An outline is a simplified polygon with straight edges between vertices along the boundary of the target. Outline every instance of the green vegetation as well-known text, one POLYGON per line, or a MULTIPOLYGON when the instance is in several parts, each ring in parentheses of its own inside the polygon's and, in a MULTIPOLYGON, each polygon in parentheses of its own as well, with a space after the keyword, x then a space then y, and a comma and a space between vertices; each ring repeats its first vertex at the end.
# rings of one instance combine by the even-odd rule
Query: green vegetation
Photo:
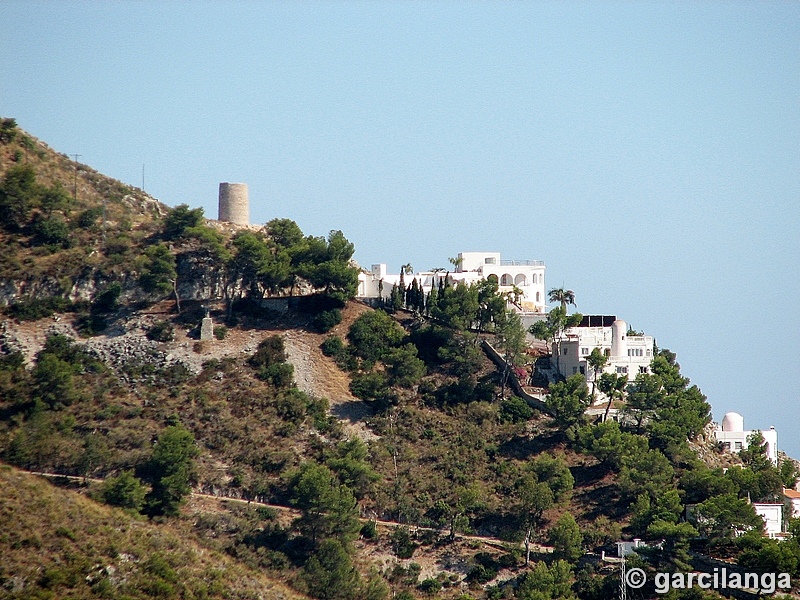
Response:
MULTIPOLYGON (((523 327, 494 280, 456 285, 445 275, 434 289, 424 291, 403 264, 403 280, 382 310, 350 303, 358 282, 352 244, 337 230, 322 238, 307 235, 290 219, 273 219, 260 231, 215 226, 186 204, 168 210, 134 190, 46 150, 7 119, 0 121, 2 239, 8 250, 0 259, 1 276, 29 291, 3 310, 13 320, 72 319, 82 335, 113 334, 147 309, 145 351, 113 354, 108 365, 70 338, 50 334, 37 354, 0 353, 0 459, 18 467, 102 480, 81 497, 0 466, 1 508, 13 524, 0 535, 0 589, 10 597, 251 598, 268 588, 291 598, 290 588, 316 598, 358 600, 429 597, 472 599, 606 598, 616 593, 617 578, 582 557, 586 551, 608 550, 622 536, 659 544, 631 563, 647 569, 689 569, 692 551, 735 560, 754 569, 800 573, 800 548, 796 539, 780 543, 760 537, 761 522, 748 501, 778 501, 782 485, 793 485, 799 476, 793 463, 771 464, 758 434, 739 458, 724 458, 706 444, 713 468, 697 458, 711 410, 702 392, 682 375, 674 353, 661 349, 636 381, 602 372, 606 358, 598 351, 588 356, 598 384, 590 390, 580 375, 553 381, 544 397, 547 415, 510 393, 512 377, 526 362, 523 327), (207 308, 227 322, 214 328, 215 341, 198 343, 191 367, 161 359, 184 345, 207 308), (619 421, 586 418, 585 409, 602 392, 623 410, 619 421), (329 400, 304 392, 309 375, 331 383, 329 400), (310 352, 313 371, 287 362, 301 348, 310 352), (273 296, 288 297, 285 314, 270 310, 273 296), (222 503, 199 495, 201 490, 244 500, 222 503), (497 366, 486 357, 484 341, 498 351, 497 366), (79 195, 70 196, 72 178, 78 179, 79 195)), ((582 316, 566 314, 575 292, 556 289, 549 295, 560 305, 529 331, 551 344, 582 316)), ((24 324, 39 334, 52 322, 24 324)))
POLYGON ((0 485, 4 491, 0 499, 0 509, 13 527, 5 527, 0 536, 0 553, 3 557, 0 579, 0 595, 11 600, 26 598, 71 598, 78 599, 117 598, 143 599, 158 598, 225 598, 251 600, 262 596, 292 598, 302 597, 277 579, 228 556, 222 551, 203 546, 195 533, 178 521, 156 525, 131 516, 129 512, 96 503, 74 491, 56 488, 43 480, 0 465, 0 485))

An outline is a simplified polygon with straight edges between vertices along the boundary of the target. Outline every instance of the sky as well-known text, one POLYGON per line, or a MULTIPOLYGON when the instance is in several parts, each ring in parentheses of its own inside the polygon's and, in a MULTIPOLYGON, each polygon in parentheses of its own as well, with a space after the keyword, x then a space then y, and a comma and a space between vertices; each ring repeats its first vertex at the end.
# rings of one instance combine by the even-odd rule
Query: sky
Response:
POLYGON ((443 266, 460 251, 500 251, 504 259, 544 260, 547 286, 573 289, 580 313, 616 315, 676 353, 683 373, 707 395, 717 422, 728 410, 742 413, 746 428, 778 428, 780 448, 800 459, 800 109, 800 2, 334 2, 98 2, 4 0, 0 5, 0 116, 15 118, 25 131, 105 174, 141 188, 171 207, 185 202, 216 218, 219 182, 247 182, 254 224, 278 217, 294 219, 306 234, 323 235, 338 228, 354 243, 359 264, 387 263, 391 273, 410 262, 418 271, 443 266))

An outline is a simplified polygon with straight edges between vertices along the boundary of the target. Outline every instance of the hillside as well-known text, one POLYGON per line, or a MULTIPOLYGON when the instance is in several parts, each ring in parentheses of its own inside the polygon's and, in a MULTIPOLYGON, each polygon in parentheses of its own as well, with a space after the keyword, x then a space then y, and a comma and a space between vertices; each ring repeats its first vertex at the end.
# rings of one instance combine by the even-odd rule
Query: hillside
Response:
POLYGON ((751 501, 776 501, 798 478, 793 461, 771 464, 757 442, 737 458, 728 456, 706 438, 711 409, 701 391, 682 375, 674 353, 661 348, 653 359, 651 373, 619 382, 614 401, 624 407, 621 422, 586 417, 592 394, 580 374, 550 382, 543 413, 512 393, 508 378, 527 371, 524 330, 494 282, 443 286, 425 297, 414 284, 379 309, 355 301, 354 247, 339 231, 320 237, 305 234, 289 219, 273 219, 263 227, 240 228, 205 220, 200 209, 166 207, 136 190, 75 164, 3 120, 0 172, 1 241, 8 250, 0 259, 0 459, 17 468, 98 480, 77 490, 56 487, 7 467, 3 469, 5 538, 14 555, 0 573, 0 591, 19 596, 66 596, 247 597, 262 580, 268 593, 348 600, 422 597, 598 600, 617 593, 616 563, 600 561, 601 553, 615 554, 617 540, 640 538, 652 545, 646 569, 688 570, 696 553, 738 561, 752 569, 800 572, 800 545, 765 539, 751 501), (489 342, 509 361, 498 369, 483 350, 489 342), (200 340, 201 319, 213 318, 213 338, 200 340), (703 518, 686 521, 687 506, 703 518), (42 513, 58 505, 50 524, 42 513))
POLYGON ((80 598, 224 597, 244 599, 288 599, 303 597, 283 584, 226 556, 203 545, 184 528, 167 524, 153 524, 120 510, 101 505, 76 492, 56 487, 41 479, 0 465, 0 514, 4 523, 14 525, 0 533, 0 553, 4 557, 0 569, 0 594, 5 598, 63 597, 80 598))

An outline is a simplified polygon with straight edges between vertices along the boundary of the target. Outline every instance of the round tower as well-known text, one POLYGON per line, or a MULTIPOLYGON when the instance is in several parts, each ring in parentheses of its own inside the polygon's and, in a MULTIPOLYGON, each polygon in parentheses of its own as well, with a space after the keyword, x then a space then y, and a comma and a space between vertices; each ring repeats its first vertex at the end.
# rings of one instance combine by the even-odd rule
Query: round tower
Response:
POLYGON ((219 197, 218 220, 243 225, 249 225, 249 204, 247 184, 239 183, 229 183, 225 182, 219 184, 219 197))
POLYGON ((624 320, 617 319, 612 324, 611 356, 616 358, 627 357, 627 324, 624 320))

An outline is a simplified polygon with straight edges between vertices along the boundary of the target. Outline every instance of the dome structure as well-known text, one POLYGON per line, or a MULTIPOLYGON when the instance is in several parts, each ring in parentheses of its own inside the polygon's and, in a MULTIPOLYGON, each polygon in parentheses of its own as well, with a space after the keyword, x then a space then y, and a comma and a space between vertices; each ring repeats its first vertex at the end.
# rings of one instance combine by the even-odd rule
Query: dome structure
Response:
POLYGON ((722 422, 722 432, 744 432, 744 420, 743 416, 735 412, 729 412, 724 415, 722 422))

